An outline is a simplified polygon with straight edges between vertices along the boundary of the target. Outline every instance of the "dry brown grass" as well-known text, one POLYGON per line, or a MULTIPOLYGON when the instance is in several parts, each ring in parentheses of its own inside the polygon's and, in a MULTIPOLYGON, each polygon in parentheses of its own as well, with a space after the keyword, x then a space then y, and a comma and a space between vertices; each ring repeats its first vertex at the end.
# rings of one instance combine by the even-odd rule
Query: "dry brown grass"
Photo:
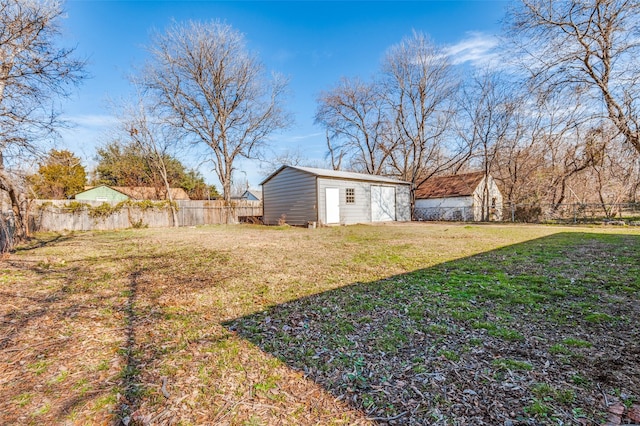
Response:
MULTIPOLYGON (((285 227, 233 226, 172 229, 151 229, 65 235, 42 235, 0 263, 0 424, 117 424, 121 421, 142 424, 370 424, 362 407, 345 401, 298 370, 230 330, 226 324, 280 304, 352 284, 370 282, 514 244, 566 231, 603 232, 576 228, 405 224, 401 225, 340 227, 311 230, 285 227)), ((626 229, 606 232, 631 233, 626 229)))

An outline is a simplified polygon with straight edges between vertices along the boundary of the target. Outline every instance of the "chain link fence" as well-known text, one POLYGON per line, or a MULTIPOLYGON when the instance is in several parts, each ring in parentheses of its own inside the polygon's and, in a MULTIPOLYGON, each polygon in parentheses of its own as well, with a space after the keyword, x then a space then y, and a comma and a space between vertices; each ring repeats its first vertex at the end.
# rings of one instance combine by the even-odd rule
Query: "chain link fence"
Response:
POLYGON ((418 221, 456 221, 463 222, 474 221, 474 209, 469 207, 431 207, 427 208, 414 208, 414 219, 418 221))
MULTIPOLYGON (((589 223, 614 224, 640 226, 640 203, 594 204, 575 203, 555 204, 520 204, 506 202, 500 216, 499 212, 491 211, 489 215, 489 221, 523 223, 547 223, 582 224, 589 223)), ((455 221, 462 222, 481 221, 481 216, 474 207, 430 207, 430 208, 414 208, 414 219, 420 221, 455 221)))
POLYGON ((600 204, 591 203, 540 204, 524 204, 506 203, 503 215, 505 221, 527 223, 608 223, 634 225, 640 225, 640 203, 604 203, 600 204))

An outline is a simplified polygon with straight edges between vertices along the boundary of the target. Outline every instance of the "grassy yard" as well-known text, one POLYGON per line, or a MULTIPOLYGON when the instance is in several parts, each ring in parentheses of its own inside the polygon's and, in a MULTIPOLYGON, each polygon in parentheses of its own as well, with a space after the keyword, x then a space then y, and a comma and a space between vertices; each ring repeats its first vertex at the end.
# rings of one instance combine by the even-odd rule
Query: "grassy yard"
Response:
POLYGON ((430 224, 408 224, 304 229, 284 227, 233 226, 41 235, 0 262, 0 424, 192 424, 273 425, 362 424, 460 425, 603 424, 615 405, 623 422, 640 423, 640 246, 640 231, 633 228, 430 224))

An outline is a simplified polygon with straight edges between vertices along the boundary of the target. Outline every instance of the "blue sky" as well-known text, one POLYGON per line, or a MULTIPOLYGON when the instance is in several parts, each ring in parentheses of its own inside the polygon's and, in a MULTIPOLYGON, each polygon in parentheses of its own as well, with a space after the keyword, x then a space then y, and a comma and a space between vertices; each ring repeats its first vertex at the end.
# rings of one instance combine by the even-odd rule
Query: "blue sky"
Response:
MULTIPOLYGON (((174 21, 220 19, 246 35, 248 48, 257 53, 268 69, 284 74, 290 79, 288 109, 294 114, 295 122, 291 128, 273 136, 270 145, 275 152, 298 151, 315 163, 323 162, 326 149, 323 130, 313 124, 317 96, 321 91, 329 89, 343 76, 368 78, 375 73, 386 50, 416 30, 429 35, 435 43, 446 47, 456 62, 480 66, 492 53, 508 1, 419 1, 397 2, 285 1, 280 2, 262 1, 144 1, 68 0, 66 4, 66 19, 62 22, 65 45, 76 45, 78 54, 88 59, 88 71, 91 76, 63 106, 65 117, 76 125, 74 129, 63 132, 62 146, 75 152, 92 168, 96 147, 106 142, 105 131, 113 121, 108 100, 126 97, 130 90, 127 77, 143 64, 152 32, 162 30, 174 21)), ((186 165, 199 167, 209 182, 218 184, 211 168, 198 153, 190 152, 182 158, 186 165)), ((244 161, 239 164, 239 178, 246 176, 253 187, 263 179, 257 163, 244 161)))

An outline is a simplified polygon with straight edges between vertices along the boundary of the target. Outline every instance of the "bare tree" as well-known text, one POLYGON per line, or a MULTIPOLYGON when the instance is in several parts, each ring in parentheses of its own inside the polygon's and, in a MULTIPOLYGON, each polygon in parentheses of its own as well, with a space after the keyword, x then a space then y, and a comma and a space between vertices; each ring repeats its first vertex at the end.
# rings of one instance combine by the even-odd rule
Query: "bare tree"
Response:
POLYGON ((70 95, 70 86, 78 83, 83 77, 84 62, 73 58, 74 49, 60 48, 57 39, 60 34, 59 23, 63 13, 61 5, 58 1, 16 0, 3 0, 0 4, 0 189, 8 194, 16 223, 16 237, 19 241, 28 234, 24 212, 25 193, 17 177, 6 168, 5 161, 14 163, 17 159, 40 151, 38 141, 51 136, 61 124, 58 113, 52 106, 54 97, 70 95))
POLYGON ((143 155, 145 161, 150 170, 161 177, 166 198, 169 202, 174 228, 179 226, 176 208, 173 198, 167 164, 170 158, 170 150, 176 145, 177 139, 176 129, 154 115, 151 107, 143 102, 143 97, 140 92, 134 104, 124 105, 119 116, 119 129, 123 138, 132 142, 143 155))
POLYGON ((640 30, 640 2, 636 0, 522 0, 520 7, 511 9, 508 20, 512 37, 526 54, 524 60, 535 85, 554 91, 567 86, 588 91, 594 99, 594 114, 602 110, 624 139, 640 153, 639 115, 640 111, 640 71, 637 66, 637 58, 640 54, 640 40, 637 35, 640 30))
POLYGON ((425 35, 415 32, 412 37, 406 38, 388 51, 383 63, 385 94, 390 110, 392 125, 387 135, 390 140, 387 145, 393 147, 389 156, 391 166, 402 179, 419 185, 434 175, 450 168, 461 160, 461 156, 445 144, 447 133, 454 116, 453 102, 458 88, 457 78, 445 54, 429 41, 425 35))
POLYGON ((482 220, 490 220, 491 208, 489 188, 489 176, 496 167, 498 154, 508 143, 508 139, 518 139, 518 115, 522 108, 522 101, 514 90, 514 85, 508 81, 496 71, 489 70, 473 76, 463 88, 460 100, 458 127, 459 139, 464 141, 467 146, 484 173, 484 180, 483 195, 481 199, 482 220))
POLYGON ((338 147, 332 140, 327 129, 325 137, 326 137, 327 153, 326 157, 330 159, 331 167, 334 170, 341 170, 342 166, 342 162, 344 158, 346 153, 342 146, 338 145, 338 147))
POLYGON ((384 146, 388 123, 385 116, 384 97, 381 87, 374 83, 366 83, 358 79, 349 79, 343 78, 335 87, 328 91, 320 94, 317 100, 319 104, 315 119, 316 123, 322 125, 327 131, 327 141, 330 154, 337 151, 349 157, 350 167, 355 170, 369 174, 378 175, 384 171, 390 151, 388 147, 384 146))
MULTIPOLYGON (((494 164, 492 168, 493 177, 498 181, 503 194, 504 199, 512 203, 524 203, 539 202, 538 178, 538 172, 544 168, 544 150, 533 130, 539 126, 540 114, 535 115, 523 113, 516 114, 511 135, 503 141, 501 148, 497 150, 494 164)), ((526 108, 526 103, 521 106, 526 108)))
POLYGON ((635 201, 637 190, 640 183, 640 158, 635 161, 627 161, 633 155, 626 151, 634 149, 624 142, 624 138, 613 137, 616 133, 606 125, 590 130, 587 138, 592 154, 592 160, 587 178, 583 180, 589 195, 588 202, 597 202, 607 217, 614 217, 619 211, 620 203, 635 201))
POLYGON ((288 149, 278 153, 272 152, 270 156, 265 158, 261 161, 260 174, 265 177, 270 175, 284 165, 295 166, 301 166, 321 168, 323 165, 316 161, 311 160, 302 152, 300 148, 288 149))
POLYGON ((540 208, 544 205, 551 205, 550 213, 555 213, 569 197, 574 198, 579 202, 583 201, 574 189, 576 184, 584 179, 589 168, 598 155, 598 150, 588 137, 593 124, 588 108, 582 100, 583 93, 565 90, 557 92, 532 93, 534 97, 521 105, 523 109, 517 116, 513 129, 497 151, 495 166, 492 172, 505 190, 505 194, 511 202, 529 204, 529 207, 540 208))
POLYGON ((152 58, 143 75, 147 88, 156 95, 158 105, 170 123, 184 131, 186 136, 196 143, 202 143, 212 148, 215 170, 223 188, 225 200, 230 201, 234 161, 239 157, 251 158, 272 133, 287 126, 290 120, 281 105, 285 91, 286 82, 280 77, 267 78, 264 68, 255 55, 247 50, 243 35, 228 25, 216 21, 207 23, 191 22, 183 24, 175 24, 164 33, 157 35, 150 50, 152 58))
POLYGON ((531 91, 531 87, 514 85, 508 93, 511 100, 522 99, 516 106, 510 128, 495 151, 491 172, 499 183, 506 200, 522 206, 524 215, 530 209, 542 211, 544 209, 553 214, 570 200, 579 204, 594 200, 596 184, 592 178, 593 168, 600 164, 606 147, 593 132, 604 121, 593 117, 585 92, 568 87, 554 91, 531 91))
POLYGON ((542 191, 540 198, 552 205, 552 212, 556 211, 565 201, 568 195, 576 198, 576 194, 570 191, 569 183, 591 166, 595 150, 588 137, 591 128, 592 122, 589 112, 589 106, 584 100, 584 95, 581 91, 560 90, 553 92, 543 92, 536 103, 537 113, 541 115, 541 119, 538 123, 538 127, 534 129, 534 136, 541 145, 541 151, 544 157, 544 166, 537 172, 546 184, 541 187, 542 191))

